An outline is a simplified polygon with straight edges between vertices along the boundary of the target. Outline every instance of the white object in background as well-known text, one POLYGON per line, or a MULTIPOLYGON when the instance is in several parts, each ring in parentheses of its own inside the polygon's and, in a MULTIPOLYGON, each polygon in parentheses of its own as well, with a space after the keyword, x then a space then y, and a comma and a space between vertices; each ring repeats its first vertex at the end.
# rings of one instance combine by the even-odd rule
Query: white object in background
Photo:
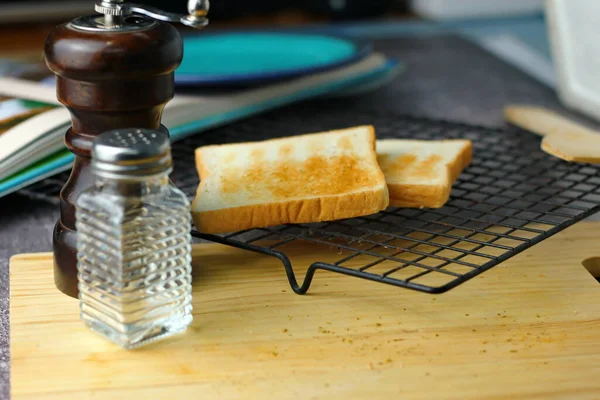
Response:
POLYGON ((499 35, 485 36, 479 39, 478 43, 487 50, 520 69, 547 86, 553 89, 556 87, 556 79, 552 61, 527 45, 517 37, 507 34, 501 34, 499 35))
POLYGON ((536 13, 543 11, 544 0, 505 0, 501 1, 495 0, 411 0, 411 9, 418 14, 426 18, 439 20, 443 19, 506 16, 511 16, 536 13))
POLYGON ((567 106, 600 121, 600 49, 599 45, 600 41, 600 1, 580 0, 547 0, 546 5, 547 24, 557 81, 557 90, 559 98, 567 106))

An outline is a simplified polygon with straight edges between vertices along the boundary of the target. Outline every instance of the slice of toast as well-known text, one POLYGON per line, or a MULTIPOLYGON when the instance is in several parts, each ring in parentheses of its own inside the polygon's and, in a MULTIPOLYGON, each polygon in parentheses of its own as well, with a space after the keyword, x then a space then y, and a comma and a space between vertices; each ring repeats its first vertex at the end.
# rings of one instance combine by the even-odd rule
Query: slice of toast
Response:
POLYGON ((439 208, 445 205, 448 200, 454 182, 463 170, 470 164, 472 157, 472 143, 468 140, 418 140, 390 139, 388 140, 378 140, 376 144, 379 164, 385 176, 388 187, 390 199, 390 206, 412 208, 439 208))
POLYGON ((223 233, 290 223, 306 223, 327 221, 374 214, 388 207, 389 200, 388 191, 384 176, 377 163, 374 128, 370 126, 361 126, 352 128, 249 143, 206 146, 196 149, 196 162, 201 181, 192 205, 192 215, 196 228, 202 233, 223 233))

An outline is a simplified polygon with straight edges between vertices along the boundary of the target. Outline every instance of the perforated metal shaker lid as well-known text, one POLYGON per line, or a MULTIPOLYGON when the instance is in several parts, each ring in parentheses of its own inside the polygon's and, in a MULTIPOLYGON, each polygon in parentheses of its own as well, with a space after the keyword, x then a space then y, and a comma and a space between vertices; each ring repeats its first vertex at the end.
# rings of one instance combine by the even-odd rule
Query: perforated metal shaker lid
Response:
POLYGON ((108 131, 98 136, 94 141, 92 147, 92 170, 97 175, 108 177, 120 178, 149 176, 169 171, 172 166, 171 148, 169 135, 167 129, 161 126, 158 130, 140 129, 124 129, 108 131))

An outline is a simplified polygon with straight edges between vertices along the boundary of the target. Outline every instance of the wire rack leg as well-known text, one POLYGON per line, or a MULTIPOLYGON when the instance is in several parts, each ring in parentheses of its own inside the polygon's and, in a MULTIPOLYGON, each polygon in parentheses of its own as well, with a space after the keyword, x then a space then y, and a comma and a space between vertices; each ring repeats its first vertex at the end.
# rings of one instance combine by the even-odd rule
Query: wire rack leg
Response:
POLYGON ((274 250, 261 248, 240 242, 232 242, 231 240, 227 240, 217 235, 203 234, 192 229, 191 235, 197 238, 202 239, 232 247, 232 246, 238 248, 274 257, 280 260, 284 267, 290 286, 295 293, 301 295, 306 294, 312 282, 315 273, 317 269, 323 269, 318 263, 312 264, 307 271, 302 286, 298 285, 297 279, 291 263, 288 257, 284 253, 274 250))

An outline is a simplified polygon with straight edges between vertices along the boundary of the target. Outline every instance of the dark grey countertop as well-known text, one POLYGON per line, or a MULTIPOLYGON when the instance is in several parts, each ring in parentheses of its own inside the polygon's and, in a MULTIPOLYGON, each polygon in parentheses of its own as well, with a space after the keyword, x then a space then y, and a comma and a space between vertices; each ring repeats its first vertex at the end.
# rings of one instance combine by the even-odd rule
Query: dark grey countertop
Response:
MULTIPOLYGON (((376 48, 401 59, 407 70, 385 87, 374 92, 357 97, 338 100, 339 107, 359 102, 367 109, 391 109, 409 114, 454 120, 472 124, 499 126, 504 124, 502 112, 504 104, 512 102, 537 104, 558 110, 563 110, 554 92, 469 42, 452 36, 433 37, 424 38, 401 38, 376 41, 376 48)), ((40 201, 32 200, 18 194, 14 194, 0 200, 0 399, 7 399, 9 395, 9 344, 8 263, 9 257, 18 253, 51 251, 51 233, 58 214, 57 206, 40 201)), ((319 117, 316 110, 315 118, 319 117)))

